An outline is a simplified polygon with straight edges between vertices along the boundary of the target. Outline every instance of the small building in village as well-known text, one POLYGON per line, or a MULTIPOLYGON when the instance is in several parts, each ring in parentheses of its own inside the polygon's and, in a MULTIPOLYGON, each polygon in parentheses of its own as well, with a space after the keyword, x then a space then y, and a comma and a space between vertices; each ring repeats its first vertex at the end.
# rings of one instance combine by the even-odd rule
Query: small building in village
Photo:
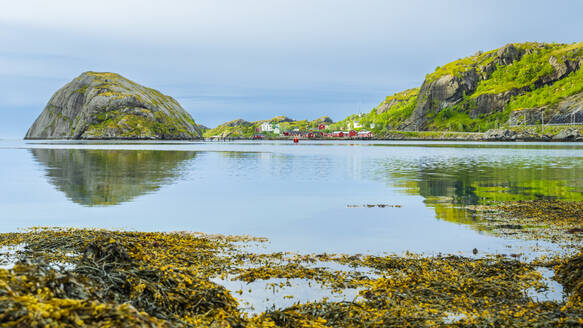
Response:
POLYGON ((278 124, 274 124, 269 122, 265 122, 261 124, 260 129, 261 132, 272 132, 276 134, 280 134, 280 125, 278 124))

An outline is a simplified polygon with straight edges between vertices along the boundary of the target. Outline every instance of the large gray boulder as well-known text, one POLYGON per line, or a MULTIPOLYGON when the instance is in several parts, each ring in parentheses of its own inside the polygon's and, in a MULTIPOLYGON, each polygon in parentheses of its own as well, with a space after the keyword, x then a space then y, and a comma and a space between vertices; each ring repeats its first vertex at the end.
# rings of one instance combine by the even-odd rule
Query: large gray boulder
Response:
POLYGON ((183 109, 176 100, 157 91, 140 85, 114 73, 85 72, 57 91, 52 97, 40 115, 27 132, 25 139, 183 139, 196 139, 201 138, 201 131, 188 112, 183 109))

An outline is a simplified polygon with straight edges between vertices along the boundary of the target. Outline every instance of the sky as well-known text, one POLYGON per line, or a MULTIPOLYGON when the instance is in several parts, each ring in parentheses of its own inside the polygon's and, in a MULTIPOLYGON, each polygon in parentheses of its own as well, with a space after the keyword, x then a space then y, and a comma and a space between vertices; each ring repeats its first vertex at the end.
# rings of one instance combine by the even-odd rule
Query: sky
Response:
POLYGON ((198 123, 211 127, 235 119, 258 120, 283 115, 296 119, 313 119, 325 115, 340 120, 353 113, 368 112, 390 94, 421 85, 426 74, 448 62, 513 42, 535 41, 569 43, 583 41, 582 0, 529 1, 417 0, 384 1, 366 0, 293 0, 214 0, 208 1, 186 0, 149 1, 119 0, 82 1, 0 0, 0 138, 22 138, 55 91, 84 71, 105 71, 118 73, 136 82, 156 89, 177 99, 198 123))

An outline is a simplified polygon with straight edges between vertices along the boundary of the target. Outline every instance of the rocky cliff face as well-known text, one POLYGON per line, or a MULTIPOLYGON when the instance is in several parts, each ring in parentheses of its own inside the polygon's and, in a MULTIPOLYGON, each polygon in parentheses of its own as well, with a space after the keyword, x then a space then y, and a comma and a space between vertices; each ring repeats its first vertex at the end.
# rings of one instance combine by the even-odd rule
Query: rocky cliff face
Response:
MULTIPOLYGON (((461 102, 465 96, 469 96, 476 91, 479 82, 489 78, 499 65, 508 65, 521 58, 523 53, 513 45, 509 44, 499 49, 494 53, 485 54, 479 53, 473 56, 469 64, 461 70, 451 73, 442 73, 438 71, 427 78, 422 85, 419 93, 417 105, 410 118, 401 128, 407 130, 419 129, 426 127, 428 114, 438 112, 442 109, 455 105, 461 102)), ((501 95, 493 94, 485 95, 474 103, 474 108, 471 115, 475 117, 481 114, 496 110, 502 107, 515 92, 507 92, 501 95)))
POLYGON ((117 74, 111 73, 86 72, 81 75, 57 91, 52 97, 43 111, 28 131, 25 139, 196 139, 201 137, 201 131, 192 118, 174 99, 159 92, 133 82, 117 74))
POLYGON ((464 95, 471 93, 475 90, 479 77, 475 69, 463 73, 459 76, 455 76, 447 74, 440 77, 433 81, 427 79, 421 87, 418 97, 418 103, 410 118, 405 123, 401 128, 405 130, 413 130, 423 128, 426 123, 428 114, 438 112, 442 109, 456 104, 462 99, 464 95))
POLYGON ((509 121, 509 126, 526 125, 532 125, 544 123, 547 124, 568 124, 574 122, 583 122, 583 92, 569 97, 561 101, 554 105, 537 108, 532 108, 514 111, 511 114, 509 121))
MULTIPOLYGON (((420 89, 416 106, 409 117, 397 128, 403 130, 423 130, 436 128, 433 120, 437 117, 442 120, 455 115, 450 113, 445 117, 437 115, 445 108, 468 116, 465 124, 471 124, 470 120, 481 119, 495 113, 504 111, 515 98, 552 85, 577 73, 583 64, 583 43, 570 45, 554 45, 531 43, 525 44, 511 44, 487 53, 481 53, 450 63, 428 75, 420 89)), ((563 105, 555 106, 556 111, 563 113, 555 117, 550 114, 549 121, 553 120, 559 123, 567 122, 565 116, 577 107, 568 99, 563 105)), ((516 114, 509 112, 498 116, 496 120, 500 119, 518 121, 516 114)), ((574 81, 569 83, 562 89, 569 88, 575 92, 579 88, 577 79, 570 79, 574 81)), ((391 110, 390 104, 377 108, 377 113, 391 110)), ((519 114, 527 117, 524 122, 531 122, 530 114, 519 114)), ((542 96, 535 101, 545 102, 542 96)), ((535 112, 541 108, 530 108, 535 112)))

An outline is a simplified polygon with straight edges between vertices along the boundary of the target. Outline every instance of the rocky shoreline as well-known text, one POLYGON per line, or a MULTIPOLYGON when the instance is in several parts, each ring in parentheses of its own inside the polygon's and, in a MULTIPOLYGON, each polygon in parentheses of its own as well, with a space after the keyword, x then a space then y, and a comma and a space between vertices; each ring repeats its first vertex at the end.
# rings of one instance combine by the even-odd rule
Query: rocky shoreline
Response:
MULTIPOLYGON (((530 126, 528 127, 517 127, 494 129, 482 133, 472 132, 454 132, 432 131, 394 131, 371 138, 336 138, 332 137, 328 138, 301 139, 301 140, 336 141, 342 140, 347 141, 357 140, 386 141, 428 141, 456 141, 511 142, 583 142, 583 126, 579 127, 565 128, 564 127, 556 128, 551 127, 545 129, 530 126)), ((205 141, 214 141, 249 140, 249 138, 238 137, 234 138, 225 137, 227 138, 206 138, 205 141)), ((264 137, 264 140, 292 140, 294 137, 264 137)))

